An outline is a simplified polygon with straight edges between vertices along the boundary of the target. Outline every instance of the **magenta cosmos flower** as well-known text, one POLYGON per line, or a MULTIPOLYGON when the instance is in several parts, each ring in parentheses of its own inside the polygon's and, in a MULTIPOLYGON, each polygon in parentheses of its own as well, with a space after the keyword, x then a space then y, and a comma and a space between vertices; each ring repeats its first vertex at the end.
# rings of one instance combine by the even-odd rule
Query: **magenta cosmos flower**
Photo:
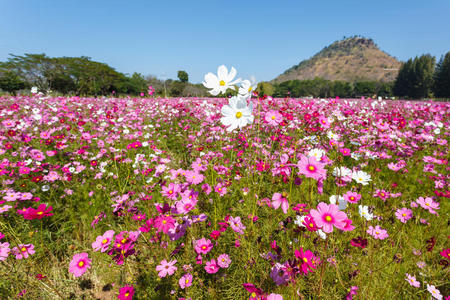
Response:
POLYGON ((83 275, 86 271, 87 269, 91 267, 91 261, 88 257, 88 253, 80 253, 74 255, 72 260, 69 265, 69 272, 73 274, 75 277, 79 277, 83 275))
POLYGON ((412 210, 404 207, 405 208, 398 209, 395 214, 395 215, 402 223, 406 223, 407 221, 407 220, 411 219, 413 215, 412 210))
POLYGON ((156 268, 157 271, 159 271, 158 276, 161 278, 165 277, 168 275, 173 275, 174 273, 177 269, 178 268, 173 265, 178 262, 175 260, 168 262, 165 259, 160 262, 160 264, 156 268))
POLYGON ((120 287, 119 292, 118 299, 123 300, 130 300, 132 299, 135 292, 133 286, 125 286, 121 288, 120 287))
POLYGON ((215 259, 210 260, 212 261, 206 262, 205 269, 207 273, 212 274, 216 273, 218 272, 220 268, 215 259))
POLYGON ((322 229, 326 233, 331 233, 333 230, 333 226, 338 227, 336 228, 342 229, 347 226, 346 219, 347 221, 347 216, 345 212, 340 211, 338 206, 334 204, 327 204, 323 202, 318 204, 317 209, 312 209, 309 214, 313 217, 314 221, 318 227, 322 229))
POLYGON ((212 243, 209 239, 207 241, 205 238, 201 238, 195 242, 195 244, 194 248, 198 255, 199 254, 206 254, 213 248, 213 244, 212 243))
POLYGON ((190 274, 188 273, 184 275, 179 279, 179 285, 181 289, 184 289, 192 285, 193 276, 190 274))
POLYGON ((163 232, 166 234, 167 234, 169 230, 175 227, 175 220, 172 216, 168 215, 160 215, 154 219, 154 227, 157 228, 158 232, 163 232))
POLYGON ((343 195, 344 200, 345 200, 350 203, 356 203, 361 199, 361 195, 355 192, 349 191, 347 193, 343 195))
POLYGON ((317 259, 314 255, 310 250, 303 251, 303 248, 298 249, 300 250, 295 250, 295 256, 299 261, 301 264, 301 269, 304 274, 306 274, 316 268, 316 263, 317 259))
POLYGON ((278 126, 282 121, 282 116, 279 112, 271 110, 265 114, 265 121, 271 125, 274 126, 278 126))
POLYGON ((326 171, 324 168, 324 164, 321 163, 317 161, 318 160, 314 157, 315 156, 311 157, 302 156, 300 161, 298 161, 297 166, 299 170, 299 174, 303 174, 306 177, 312 178, 316 180, 325 179, 326 177, 326 171))

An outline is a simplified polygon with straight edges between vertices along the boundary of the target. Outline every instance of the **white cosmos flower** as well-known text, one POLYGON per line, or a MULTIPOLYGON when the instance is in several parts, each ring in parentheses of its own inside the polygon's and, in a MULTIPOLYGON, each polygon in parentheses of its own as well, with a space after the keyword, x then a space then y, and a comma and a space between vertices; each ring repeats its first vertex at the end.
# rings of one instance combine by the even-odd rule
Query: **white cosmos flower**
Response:
POLYGON ((221 112, 223 116, 221 119, 222 125, 228 126, 227 130, 231 131, 237 128, 242 128, 249 124, 253 123, 254 117, 252 113, 253 106, 251 102, 247 107, 247 97, 238 96, 234 96, 229 99, 229 104, 222 107, 221 112))
POLYGON ((252 92, 256 89, 256 82, 253 78, 252 81, 248 80, 243 80, 239 89, 239 94, 243 96, 251 96, 252 92))
POLYGON ((34 85, 31 89, 31 93, 33 94, 37 94, 38 92, 38 88, 35 86, 34 85))
POLYGON ((348 168, 344 166, 340 166, 342 167, 335 167, 332 173, 335 177, 350 177, 352 173, 352 171, 348 168))
POLYGON ((316 232, 319 236, 321 238, 325 240, 327 237, 326 233, 325 233, 320 229, 319 228, 316 232))
POLYGON ((361 217, 364 217, 367 221, 371 221, 372 220, 374 216, 373 214, 369 212, 369 210, 368 206, 359 205, 359 213, 361 217))
POLYGON ((227 67, 223 65, 218 67, 217 76, 210 72, 205 75, 203 84, 206 88, 211 89, 209 93, 216 96, 220 93, 224 93, 229 88, 237 89, 234 85, 239 83, 242 80, 239 78, 233 81, 233 80, 237 73, 236 68, 232 67, 229 73, 227 67))
POLYGON ((308 156, 310 157, 314 156, 318 162, 319 161, 320 161, 322 156, 325 155, 325 151, 323 149, 315 148, 313 149, 308 152, 308 156))
POLYGON ((343 196, 332 195, 329 199, 330 203, 333 204, 338 205, 339 209, 339 210, 343 210, 347 208, 347 202, 343 197, 343 196))
POLYGON ((365 172, 363 171, 357 171, 352 173, 352 179, 356 181, 357 183, 361 183, 363 185, 367 185, 371 180, 371 176, 365 172))

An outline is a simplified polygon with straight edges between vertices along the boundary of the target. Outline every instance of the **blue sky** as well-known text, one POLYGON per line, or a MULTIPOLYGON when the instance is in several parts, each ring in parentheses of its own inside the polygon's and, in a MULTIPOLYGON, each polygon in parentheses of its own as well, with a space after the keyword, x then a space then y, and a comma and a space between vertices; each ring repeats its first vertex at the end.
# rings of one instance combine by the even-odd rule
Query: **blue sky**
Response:
POLYGON ((9 54, 44 53, 50 56, 89 56, 94 60, 107 63, 120 72, 131 73, 135 71, 147 75, 155 75, 160 78, 175 78, 178 70, 187 70, 191 82, 200 83, 207 72, 216 72, 218 65, 234 66, 238 71, 238 76, 245 78, 254 75, 258 81, 271 80, 288 68, 312 56, 326 46, 344 36, 361 35, 374 39, 381 49, 401 60, 427 53, 440 57, 450 50, 450 24, 447 19, 450 14, 450 0, 379 0, 375 1, 329 0, 227 1, 149 1, 84 0, 70 1, 0 0, 0 61, 6 60, 9 54))

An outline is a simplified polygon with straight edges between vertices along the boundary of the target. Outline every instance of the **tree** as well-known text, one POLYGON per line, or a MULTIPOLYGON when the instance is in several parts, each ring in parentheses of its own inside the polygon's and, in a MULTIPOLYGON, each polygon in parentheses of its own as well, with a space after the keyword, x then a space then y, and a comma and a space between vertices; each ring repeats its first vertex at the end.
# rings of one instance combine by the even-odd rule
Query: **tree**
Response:
POLYGON ((11 93, 15 96, 16 91, 23 89, 24 89, 26 85, 24 81, 21 80, 19 76, 15 73, 11 71, 5 71, 1 73, 0 74, 0 89, 11 93))
POLYGON ((428 54, 409 60, 401 66, 398 75, 394 84, 394 88, 393 90, 395 95, 400 97, 405 96, 418 99, 430 96, 433 83, 433 75, 435 62, 435 58, 428 54))
POLYGON ((370 97, 376 94, 376 82, 368 81, 363 81, 359 82, 356 82, 354 85, 354 95, 357 96, 368 96, 370 97))
POLYGON ((275 89, 273 85, 268 82, 261 82, 257 84, 256 93, 257 91, 259 95, 263 96, 262 95, 272 96, 274 93, 275 89))
POLYGON ((182 70, 181 70, 179 71, 178 72, 178 77, 181 82, 188 82, 188 73, 182 70))
POLYGON ((450 98, 450 52, 447 52, 445 56, 441 58, 436 67, 434 76, 434 80, 433 91, 436 97, 450 98))

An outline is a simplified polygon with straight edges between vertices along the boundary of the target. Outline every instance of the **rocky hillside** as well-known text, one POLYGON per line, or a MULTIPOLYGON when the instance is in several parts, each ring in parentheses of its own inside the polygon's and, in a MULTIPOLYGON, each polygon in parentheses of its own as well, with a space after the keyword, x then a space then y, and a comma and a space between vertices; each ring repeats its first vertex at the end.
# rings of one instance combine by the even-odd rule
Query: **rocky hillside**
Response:
POLYGON ((396 77, 401 64, 398 60, 386 53, 380 50, 376 44, 370 39, 359 37, 352 37, 339 41, 337 41, 326 47, 311 58, 303 61, 297 65, 292 67, 274 79, 273 82, 278 83, 289 80, 297 79, 301 80, 319 77, 329 80, 358 81, 378 81, 387 82, 394 81, 396 77))

